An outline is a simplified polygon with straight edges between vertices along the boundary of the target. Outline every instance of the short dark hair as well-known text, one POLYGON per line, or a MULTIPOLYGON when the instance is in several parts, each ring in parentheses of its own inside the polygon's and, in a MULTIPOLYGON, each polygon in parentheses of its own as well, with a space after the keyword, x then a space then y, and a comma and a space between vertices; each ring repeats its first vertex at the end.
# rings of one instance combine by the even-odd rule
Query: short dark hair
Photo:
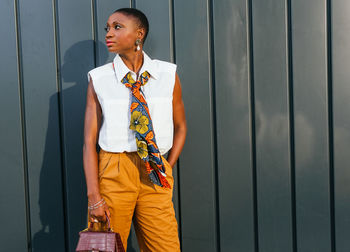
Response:
POLYGON ((135 8, 121 8, 113 12, 115 13, 118 12, 128 16, 132 16, 138 20, 139 22, 139 26, 145 29, 145 34, 143 40, 143 45, 145 41, 148 34, 149 28, 149 23, 147 18, 145 14, 139 10, 135 8))

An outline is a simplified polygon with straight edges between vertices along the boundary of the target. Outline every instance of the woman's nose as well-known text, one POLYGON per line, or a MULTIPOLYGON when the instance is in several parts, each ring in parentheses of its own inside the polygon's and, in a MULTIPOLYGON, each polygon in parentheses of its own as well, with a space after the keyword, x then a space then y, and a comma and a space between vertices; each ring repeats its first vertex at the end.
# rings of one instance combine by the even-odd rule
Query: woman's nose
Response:
POLYGON ((111 33, 111 28, 106 34, 105 38, 106 37, 107 38, 111 38, 113 35, 112 31, 111 33))

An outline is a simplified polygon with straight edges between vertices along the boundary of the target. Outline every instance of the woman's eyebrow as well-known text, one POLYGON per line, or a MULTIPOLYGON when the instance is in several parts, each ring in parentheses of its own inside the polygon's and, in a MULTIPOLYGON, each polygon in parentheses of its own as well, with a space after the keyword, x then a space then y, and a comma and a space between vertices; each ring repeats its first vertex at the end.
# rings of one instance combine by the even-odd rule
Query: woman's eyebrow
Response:
MULTIPOLYGON (((118 22, 119 21, 115 21, 110 25, 118 24, 122 24, 118 22)), ((107 21, 106 26, 108 26, 108 22, 107 21)))

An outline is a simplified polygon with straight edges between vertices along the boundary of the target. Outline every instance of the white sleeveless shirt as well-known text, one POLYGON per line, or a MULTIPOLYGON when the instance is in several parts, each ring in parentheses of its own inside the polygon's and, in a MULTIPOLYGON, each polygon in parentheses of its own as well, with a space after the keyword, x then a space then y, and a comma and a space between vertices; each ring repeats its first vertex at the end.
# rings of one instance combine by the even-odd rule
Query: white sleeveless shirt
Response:
MULTIPOLYGON (((112 63, 108 63, 99 67, 90 70, 87 75, 92 79, 94 89, 102 109, 102 123, 99 133, 98 144, 103 150, 111 152, 132 152, 137 150, 135 135, 134 131, 129 129, 130 121, 131 91, 121 81, 128 72, 131 72, 132 77, 136 80, 136 74, 128 68, 117 53, 114 59, 115 71, 113 69, 112 63)), ((143 51, 144 61, 138 75, 147 70, 151 74, 147 84, 141 87, 149 108, 156 140, 160 153, 163 155, 171 149, 173 142, 173 110, 172 103, 175 80, 176 65, 172 63, 154 59, 150 59, 148 55, 143 51)))

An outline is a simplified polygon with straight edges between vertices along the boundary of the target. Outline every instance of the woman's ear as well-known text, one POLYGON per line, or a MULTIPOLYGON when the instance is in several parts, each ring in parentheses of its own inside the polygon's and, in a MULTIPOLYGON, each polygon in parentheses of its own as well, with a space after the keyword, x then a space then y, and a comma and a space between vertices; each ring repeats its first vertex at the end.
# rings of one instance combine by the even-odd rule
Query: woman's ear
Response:
POLYGON ((139 28, 137 32, 137 38, 139 38, 142 42, 143 44, 143 40, 145 35, 145 29, 143 28, 139 28))

